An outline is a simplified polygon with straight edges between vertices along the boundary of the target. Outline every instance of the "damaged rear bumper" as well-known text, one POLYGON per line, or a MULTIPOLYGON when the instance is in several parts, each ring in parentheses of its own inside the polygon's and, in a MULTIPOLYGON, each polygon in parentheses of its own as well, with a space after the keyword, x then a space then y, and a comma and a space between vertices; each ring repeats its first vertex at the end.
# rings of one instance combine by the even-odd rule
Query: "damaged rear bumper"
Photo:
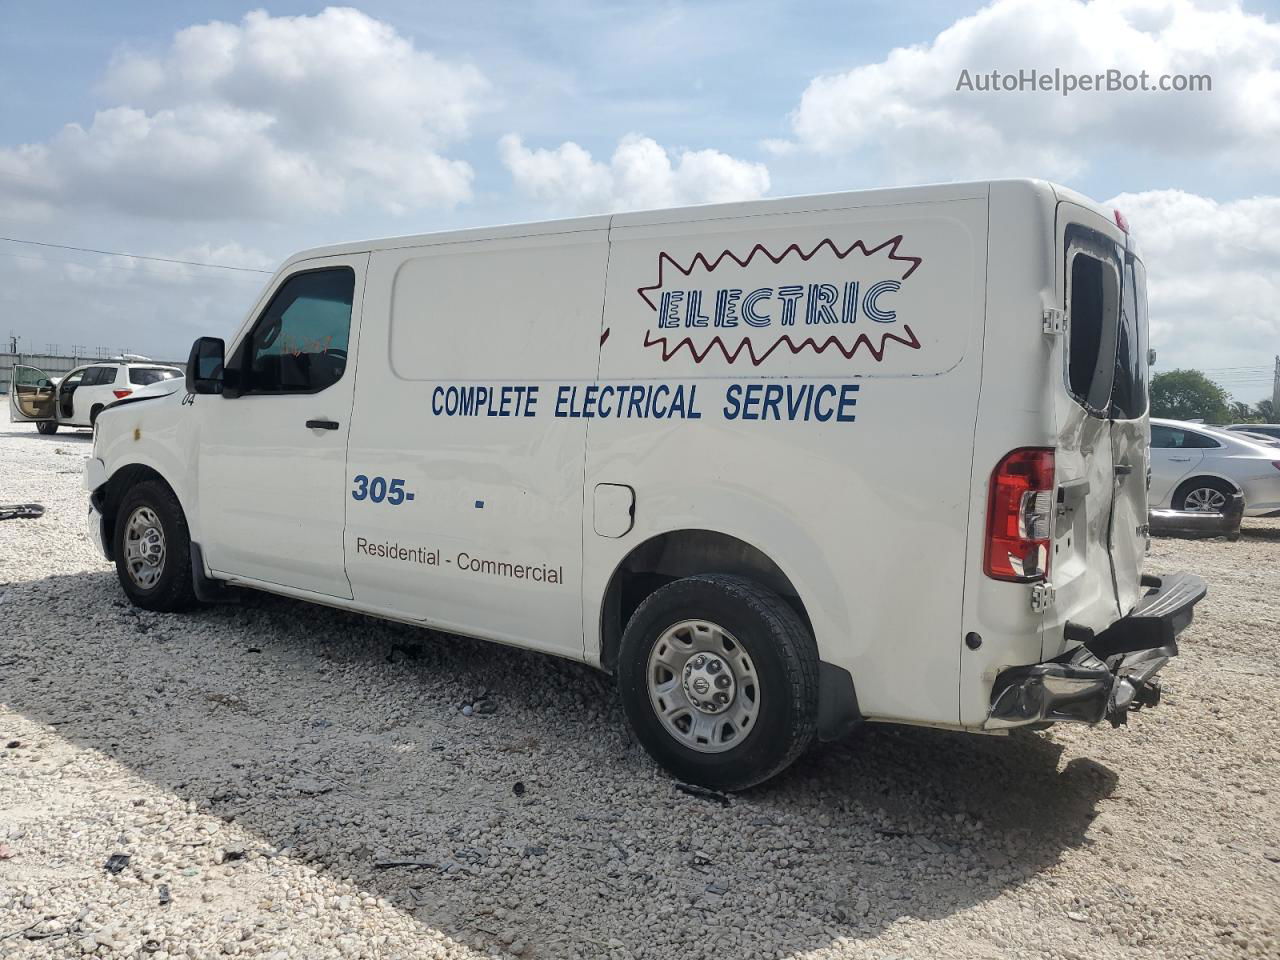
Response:
POLYGON ((1202 578, 1185 572, 1162 578, 1144 577, 1143 582, 1149 589, 1132 612, 1101 633, 1090 637, 1083 644, 1050 661, 1000 671, 992 688, 991 705, 984 729, 999 729, 1050 722, 1076 722, 1094 724, 1106 719, 1118 726, 1126 721, 1129 711, 1157 705, 1161 696, 1157 673, 1178 652, 1176 638, 1191 622, 1194 607, 1208 592, 1202 578))

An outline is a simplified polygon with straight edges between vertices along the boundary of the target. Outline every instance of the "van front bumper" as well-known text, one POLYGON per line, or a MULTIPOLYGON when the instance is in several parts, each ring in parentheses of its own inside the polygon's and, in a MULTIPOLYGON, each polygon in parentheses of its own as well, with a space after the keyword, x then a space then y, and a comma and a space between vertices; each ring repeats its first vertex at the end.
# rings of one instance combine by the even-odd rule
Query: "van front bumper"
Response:
POLYGON ((105 559, 109 561, 113 558, 107 549, 106 532, 104 528, 103 517, 92 501, 89 506, 86 521, 86 535, 89 540, 105 559))
POLYGON ((991 707, 983 729, 998 729, 1053 722, 1097 723, 1105 719, 1117 726, 1125 723, 1129 712, 1159 704, 1160 686, 1156 674, 1178 652, 1176 637, 1191 623, 1194 606, 1207 594, 1207 586, 1202 578, 1185 572, 1163 578, 1143 577, 1143 582, 1149 589, 1130 614, 1076 648, 1051 661, 1006 669, 998 674, 992 689, 991 707))

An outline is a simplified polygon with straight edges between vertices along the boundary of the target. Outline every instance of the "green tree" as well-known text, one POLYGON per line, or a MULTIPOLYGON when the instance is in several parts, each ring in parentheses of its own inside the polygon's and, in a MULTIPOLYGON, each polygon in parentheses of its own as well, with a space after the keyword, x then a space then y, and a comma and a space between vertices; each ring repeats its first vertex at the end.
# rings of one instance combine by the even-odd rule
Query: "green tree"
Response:
POLYGON ((1256 415, 1261 419, 1257 422, 1276 423, 1275 412, 1271 398, 1261 400, 1255 404, 1256 415))
POLYGON ((1209 423, 1226 423, 1230 418, 1227 392, 1196 369, 1177 369, 1155 375, 1150 385, 1151 415, 1170 419, 1187 420, 1202 419, 1209 423))
POLYGON ((1259 416, 1255 409, 1248 403, 1241 401, 1233 401, 1229 407, 1229 412, 1231 420, 1236 423, 1253 422, 1259 422, 1259 416))

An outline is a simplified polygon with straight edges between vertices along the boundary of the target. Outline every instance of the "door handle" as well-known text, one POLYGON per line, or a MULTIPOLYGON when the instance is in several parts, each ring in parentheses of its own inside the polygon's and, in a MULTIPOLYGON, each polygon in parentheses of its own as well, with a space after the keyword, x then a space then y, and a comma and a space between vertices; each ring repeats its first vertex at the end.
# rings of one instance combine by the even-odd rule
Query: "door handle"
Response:
POLYGON ((1129 476, 1133 471, 1132 465, 1122 463, 1114 465, 1114 473, 1118 476, 1129 476))
POLYGON ((337 430, 340 426, 338 422, 325 419, 313 419, 306 421, 306 427, 310 429, 337 430))
POLYGON ((1168 458, 1173 462, 1188 462, 1192 459, 1189 456, 1185 457, 1172 457, 1168 458))

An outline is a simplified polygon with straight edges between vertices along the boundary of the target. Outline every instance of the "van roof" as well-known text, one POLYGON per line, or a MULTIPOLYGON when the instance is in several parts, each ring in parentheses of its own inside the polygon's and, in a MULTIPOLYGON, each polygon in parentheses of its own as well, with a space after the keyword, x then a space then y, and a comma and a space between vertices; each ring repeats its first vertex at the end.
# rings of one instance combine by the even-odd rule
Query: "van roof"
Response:
POLYGON ((986 198, 995 184, 1021 185, 1047 202, 1068 200, 1090 208, 1110 221, 1112 214, 1094 201, 1074 191, 1042 180, 1017 179, 966 182, 860 190, 713 204, 708 204, 446 231, 352 242, 309 249, 294 254, 281 265, 281 271, 308 259, 439 244, 557 234, 604 229, 611 225, 623 227, 710 220, 721 218, 834 209, 851 206, 878 206, 898 203, 986 198))

